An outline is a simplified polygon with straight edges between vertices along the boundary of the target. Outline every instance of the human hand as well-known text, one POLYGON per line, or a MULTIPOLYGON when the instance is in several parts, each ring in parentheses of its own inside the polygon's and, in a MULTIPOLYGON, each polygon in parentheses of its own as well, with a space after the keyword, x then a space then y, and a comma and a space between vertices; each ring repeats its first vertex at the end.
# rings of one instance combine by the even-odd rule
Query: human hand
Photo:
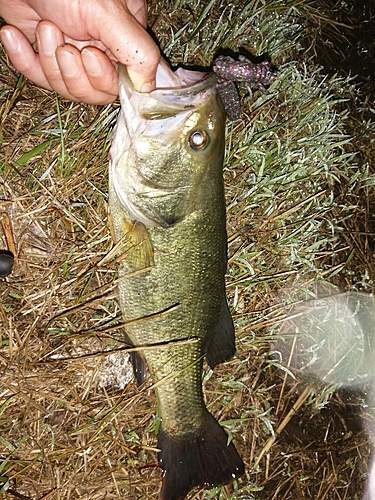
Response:
POLYGON ((147 18, 147 6, 145 0, 0 0, 0 15, 7 23, 0 31, 1 40, 14 67, 36 84, 45 88, 53 90, 72 101, 81 101, 93 104, 105 104, 114 101, 118 94, 116 63, 120 62, 125 65, 136 89, 145 92, 155 89, 155 75, 160 56, 159 50, 145 29, 147 18))

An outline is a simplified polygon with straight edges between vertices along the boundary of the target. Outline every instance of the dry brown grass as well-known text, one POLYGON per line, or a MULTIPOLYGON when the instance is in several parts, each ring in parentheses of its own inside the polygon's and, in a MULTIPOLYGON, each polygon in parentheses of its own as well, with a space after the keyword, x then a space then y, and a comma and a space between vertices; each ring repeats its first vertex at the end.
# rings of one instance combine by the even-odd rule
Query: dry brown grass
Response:
MULTIPOLYGON (((115 105, 104 109, 69 103, 18 79, 2 52, 0 56, 0 167, 1 171, 0 212, 10 216, 17 253, 13 274, 0 282, 0 475, 9 478, 9 489, 2 495, 6 499, 41 500, 156 499, 162 475, 156 465, 155 398, 149 387, 138 389, 132 381, 127 383, 129 368, 120 327, 121 317, 116 298, 116 255, 105 258, 113 246, 107 219, 107 167, 108 137, 115 120, 115 105)), ((319 289, 331 294, 338 286, 373 291, 375 271, 372 261, 372 171, 353 181, 349 167, 336 184, 317 167, 303 173, 311 182, 290 180, 283 171, 278 182, 277 168, 262 175, 256 157, 245 144, 257 123, 272 124, 281 108, 288 118, 271 137, 264 132, 266 146, 279 137, 282 151, 293 132, 300 141, 307 129, 296 132, 294 108, 296 101, 286 100, 286 83, 273 100, 257 95, 246 99, 247 122, 228 127, 228 148, 226 177, 230 266, 228 289, 238 333, 238 355, 213 373, 205 371, 205 392, 209 408, 231 434, 245 462, 247 475, 238 482, 238 494, 229 485, 215 492, 192 492, 191 499, 285 500, 314 499, 356 500, 361 498, 370 448, 359 417, 364 394, 353 390, 338 391, 302 380, 293 381, 271 361, 275 335, 269 330, 285 317, 285 302, 317 294, 319 289), (326 190, 313 188, 316 179, 327 176, 326 190), (243 191, 252 189, 254 177, 259 190, 244 198, 243 191), (342 224, 336 224, 333 238, 329 223, 335 216, 342 224), (357 253, 347 267, 343 266, 354 246, 357 253), (319 231, 309 233, 312 222, 319 223, 319 231), (328 198, 334 193, 338 202, 331 205, 328 198), (294 287, 291 300, 281 300, 294 287), (318 233, 324 243, 316 245, 318 233), (275 440, 266 444, 276 430, 275 440)), ((215 5, 208 20, 202 22, 193 40, 195 11, 177 2, 151 2, 151 25, 164 47, 176 37, 168 52, 177 60, 207 65, 217 47, 206 36, 223 11, 215 5)), ((270 36, 270 48, 280 66, 289 58, 287 49, 270 36)), ((241 33, 240 24, 234 20, 228 26, 239 31, 228 44, 232 49, 243 44, 251 29, 241 33)), ((363 169, 367 168, 375 149, 364 144, 363 169)), ((301 105, 301 116, 319 102, 315 100, 301 105)), ((196 2, 200 12, 210 2, 196 2)), ((247 47, 250 51, 259 40, 255 37, 247 47)), ((334 95, 339 93, 338 86, 332 85, 334 95)), ((0 232, 3 248, 7 244, 0 232)))

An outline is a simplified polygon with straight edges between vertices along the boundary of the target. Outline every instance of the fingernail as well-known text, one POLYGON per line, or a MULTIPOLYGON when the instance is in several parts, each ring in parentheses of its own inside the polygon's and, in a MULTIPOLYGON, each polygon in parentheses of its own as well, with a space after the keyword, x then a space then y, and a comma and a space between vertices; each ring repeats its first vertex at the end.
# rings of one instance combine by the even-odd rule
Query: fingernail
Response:
POLYGON ((98 77, 103 75, 103 72, 99 57, 95 54, 89 50, 82 50, 82 53, 81 53, 84 66, 86 70, 89 75, 94 77, 98 77))
POLYGON ((63 51, 59 50, 57 61, 60 69, 63 75, 67 77, 76 77, 79 73, 81 69, 80 65, 75 55, 70 52, 66 50, 63 51))
POLYGON ((8 53, 12 53, 16 52, 20 50, 20 44, 17 38, 12 31, 7 30, 3 29, 1 32, 1 40, 3 43, 5 48, 8 53))
POLYGON ((156 84, 155 80, 149 81, 144 82, 144 75, 140 73, 132 71, 128 66, 127 70, 132 83, 135 90, 139 92, 147 93, 153 91, 155 88, 156 84))
POLYGON ((140 92, 144 93, 148 93, 156 89, 156 83, 154 79, 153 81, 145 83, 141 86, 140 92))
POLYGON ((60 43, 60 39, 59 39, 58 35, 53 28, 47 25, 39 26, 39 29, 37 33, 39 50, 42 50, 45 55, 49 56, 54 55, 55 52, 60 43))

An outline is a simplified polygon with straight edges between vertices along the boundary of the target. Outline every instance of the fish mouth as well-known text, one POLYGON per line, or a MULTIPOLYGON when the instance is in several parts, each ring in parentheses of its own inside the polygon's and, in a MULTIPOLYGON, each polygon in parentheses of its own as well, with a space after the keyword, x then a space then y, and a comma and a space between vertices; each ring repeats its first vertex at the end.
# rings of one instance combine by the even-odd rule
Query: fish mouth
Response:
MULTIPOLYGON (((137 137, 160 138, 168 134, 177 134, 189 113, 202 107, 216 90, 217 77, 214 73, 193 71, 178 68, 174 73, 162 59, 157 70, 156 80, 157 88, 149 93, 142 93, 135 90, 124 65, 119 64, 119 91, 121 106, 119 118, 113 133, 113 141, 110 156, 116 165, 120 156, 128 149, 137 137), (120 136, 119 141, 116 136, 120 136)), ((166 144, 170 137, 162 141, 166 144)))
MULTIPOLYGON (((204 104, 215 89, 215 85, 217 81, 216 75, 212 73, 207 73, 185 70, 181 67, 174 73, 161 65, 159 73, 163 74, 158 78, 164 83, 165 79, 164 73, 168 70, 174 76, 169 80, 172 86, 164 87, 158 87, 153 91, 148 94, 148 98, 141 100, 139 108, 140 115, 147 120, 157 120, 172 117, 179 113, 187 112, 193 109, 198 108, 204 104)), ((124 70, 124 66, 120 70, 120 79, 124 70)))

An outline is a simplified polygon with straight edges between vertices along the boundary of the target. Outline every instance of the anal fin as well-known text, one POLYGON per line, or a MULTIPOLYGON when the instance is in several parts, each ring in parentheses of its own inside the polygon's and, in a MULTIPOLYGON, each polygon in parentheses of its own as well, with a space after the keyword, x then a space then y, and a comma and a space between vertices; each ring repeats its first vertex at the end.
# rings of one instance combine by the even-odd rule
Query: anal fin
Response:
POLYGON ((207 362, 212 369, 217 365, 231 358, 235 352, 235 337, 233 321, 231 317, 227 301, 225 294, 223 294, 222 302, 218 320, 214 329, 214 331, 209 337, 206 349, 206 356, 207 362))
MULTIPOLYGON (((142 385, 146 379, 147 375, 147 363, 144 357, 140 351, 130 351, 130 359, 133 369, 135 379, 138 386, 142 385)), ((133 346, 130 338, 127 333, 124 333, 124 338, 125 342, 131 346, 133 346)))

